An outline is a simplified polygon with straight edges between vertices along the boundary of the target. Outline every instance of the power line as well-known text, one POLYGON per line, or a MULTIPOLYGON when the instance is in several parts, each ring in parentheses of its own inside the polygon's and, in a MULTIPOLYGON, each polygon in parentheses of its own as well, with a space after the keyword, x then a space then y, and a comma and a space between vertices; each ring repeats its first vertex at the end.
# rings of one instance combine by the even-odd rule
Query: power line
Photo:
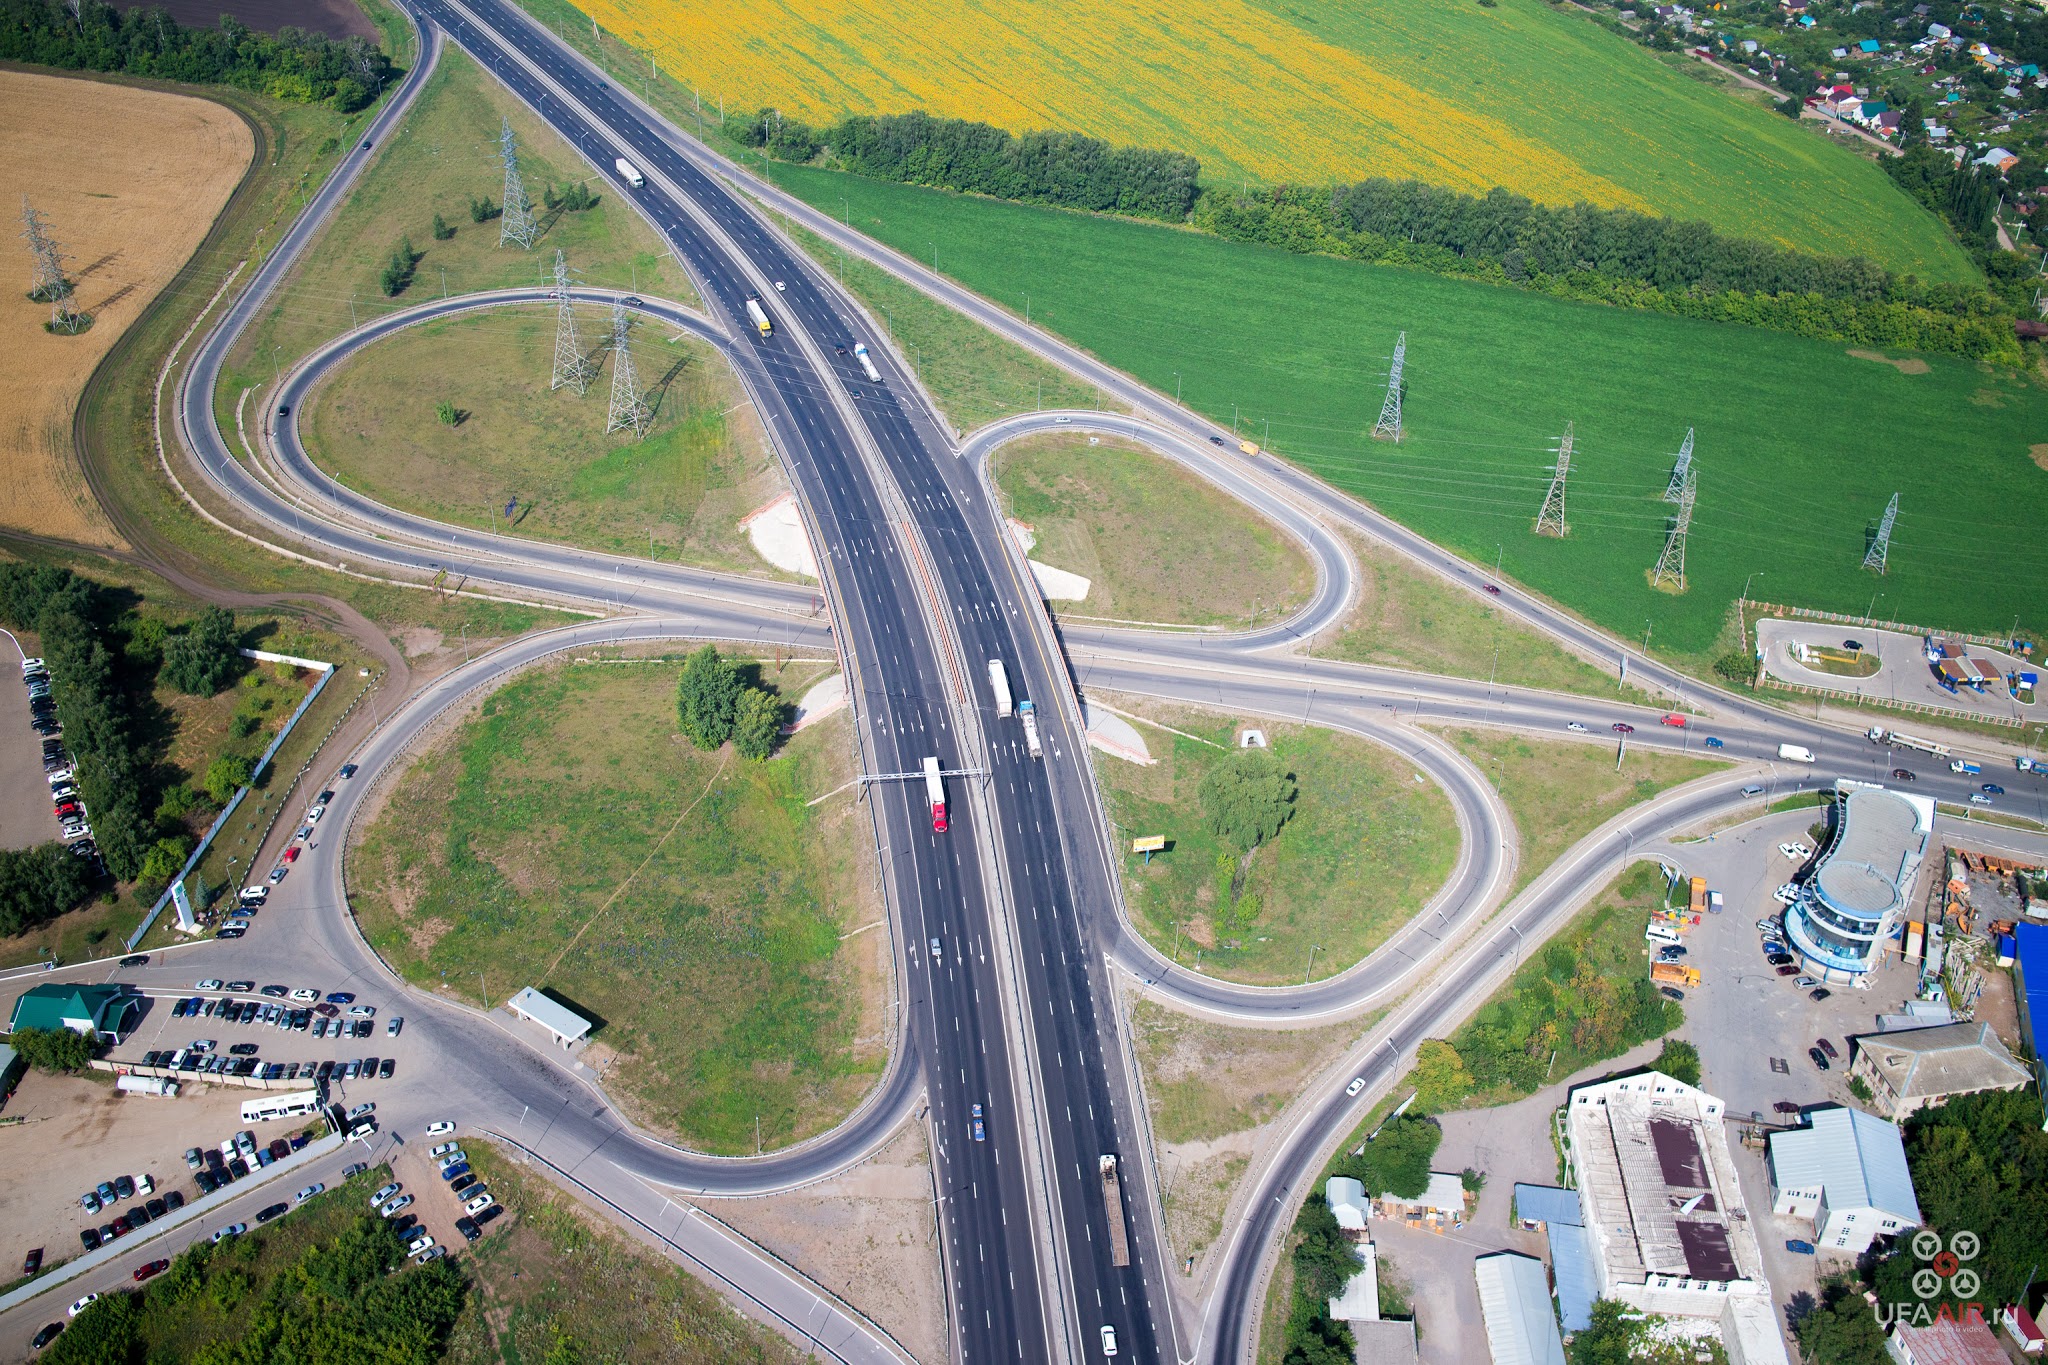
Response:
POLYGON ((518 170, 516 138, 507 118, 502 121, 499 139, 499 157, 503 164, 504 178, 502 198, 500 247, 512 242, 529 251, 537 239, 539 230, 518 170))
POLYGON ((1398 443, 1402 433, 1402 407, 1403 373, 1405 358, 1405 330, 1399 334, 1392 356, 1386 393, 1381 411, 1372 433, 1375 439, 1388 439, 1398 443))
POLYGON ((578 396, 584 395, 595 375, 595 366, 583 351, 577 329, 569 273, 564 252, 558 248, 555 259, 553 296, 556 300, 557 322, 553 368, 549 387, 551 391, 566 385, 572 387, 578 396))
POLYGON ((1687 587, 1685 569, 1687 542, 1696 499, 1697 473, 1688 462, 1678 500, 1678 508, 1652 579, 1652 587, 1683 593, 1687 587))
POLYGON ((1888 549, 1898 510, 1900 495, 1895 492, 1888 503, 1876 535, 1866 552, 1862 567, 1867 570, 1873 570, 1882 575, 1887 572, 1888 549))
POLYGON ((1569 526, 1565 517, 1565 493, 1573 442, 1573 425, 1568 421, 1558 448, 1554 453, 1556 457, 1551 480, 1535 525, 1535 534, 1563 537, 1569 535, 1569 526))
POLYGON ((640 391, 630 351, 629 335, 631 320, 622 303, 615 301, 612 306, 611 323, 612 382, 606 429, 608 433, 630 426, 637 437, 644 436, 651 412, 640 391))

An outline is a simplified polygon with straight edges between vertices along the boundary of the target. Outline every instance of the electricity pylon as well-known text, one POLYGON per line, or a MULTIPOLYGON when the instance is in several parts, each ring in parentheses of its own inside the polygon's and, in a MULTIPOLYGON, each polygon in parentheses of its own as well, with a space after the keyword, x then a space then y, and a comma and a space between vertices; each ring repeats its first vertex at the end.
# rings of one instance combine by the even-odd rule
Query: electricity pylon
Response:
POLYGON ((1569 527, 1565 517, 1565 494, 1573 443, 1573 425, 1568 422, 1555 456, 1552 478, 1535 526, 1535 534, 1562 537, 1569 535, 1569 527))
POLYGON ((1389 439, 1398 443, 1402 433, 1402 390, 1405 355, 1405 332, 1401 332, 1398 337, 1391 361, 1387 389, 1382 409, 1372 434, 1377 439, 1389 439))
POLYGON ((1689 428, 1676 459, 1663 500, 1672 503, 1678 503, 1691 467, 1694 444, 1694 430, 1689 428))
POLYGON ((1899 494, 1893 494, 1883 515, 1877 534, 1868 549, 1862 567, 1868 570, 1873 570, 1882 575, 1887 572, 1888 549, 1899 506, 1899 494))
POLYGON ((1687 542, 1696 499, 1696 471, 1688 466, 1678 498, 1678 509, 1668 533, 1666 542, 1653 576, 1653 587, 1662 588, 1669 587, 1678 592, 1684 592, 1687 586, 1685 568, 1687 542))
POLYGON ((629 332, 631 321, 623 305, 615 301, 612 306, 611 323, 612 379, 606 433, 629 427, 639 436, 643 436, 652 413, 640 392, 630 350, 629 332))
POLYGON ((571 386, 579 397, 585 394, 595 374, 595 365, 583 352, 578 334, 570 288, 570 280, 564 252, 558 249, 554 269, 554 288, 552 292, 557 307, 557 328, 553 368, 550 384, 551 391, 566 385, 571 386))
POLYGON ((502 122, 499 140, 499 155, 504 167, 500 246, 512 243, 530 250, 538 236, 538 225, 531 211, 531 203, 524 190, 517 163, 516 138, 507 118, 502 122))

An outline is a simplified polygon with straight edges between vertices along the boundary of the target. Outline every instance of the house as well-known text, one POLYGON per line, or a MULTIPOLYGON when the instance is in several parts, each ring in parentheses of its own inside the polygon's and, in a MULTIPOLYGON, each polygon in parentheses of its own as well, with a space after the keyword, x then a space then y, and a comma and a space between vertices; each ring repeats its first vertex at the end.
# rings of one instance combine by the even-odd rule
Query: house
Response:
POLYGON ((1901 1320, 1887 1344, 1887 1351, 1898 1365, 2009 1365, 2009 1359, 1979 1312, 1972 1306, 1959 1318, 1941 1317, 1921 1328, 1901 1320))
POLYGON ((1810 15, 1801 15, 1796 22, 1802 27, 1810 29, 1816 25, 1816 20, 1810 15))
POLYGON ((1862 1078, 1873 1094, 1872 1107, 1880 1116, 1899 1121, 1917 1110, 1959 1094, 2021 1089, 2030 1079, 2027 1069, 2013 1058, 1987 1022, 1955 1023, 1852 1037, 1851 1076, 1862 1078))
MULTIPOLYGON (((2002 147, 1993 147, 1976 159, 1975 165, 1990 167, 2002 173, 2009 170, 2018 164, 2018 157, 2002 147)), ((1964 680, 1968 685, 1977 685, 1974 679, 1966 676, 1964 680)), ((1955 663, 1953 660, 1943 660, 1944 666, 1955 663)))
POLYGON ((2048 1338, 2044 1336, 2036 1321, 2023 1304, 2010 1304, 2002 1309, 1999 1320, 2023 1355, 2038 1357, 2048 1352, 2048 1338))
POLYGON ((1383 1192, 1372 1196, 1381 1216, 1397 1218, 1449 1218, 1460 1222, 1464 1218, 1466 1197, 1462 1177, 1456 1173, 1430 1172, 1428 1185, 1420 1196, 1402 1197, 1383 1192))
POLYGON ((1808 7, 1808 0, 1780 0, 1781 7, 1790 14, 1803 14, 1808 7))
POLYGON ((1887 111, 1879 116, 1875 123, 1880 135, 1892 135, 1897 133, 1901 123, 1901 115, 1896 111, 1887 111))
POLYGON ((1346 1177, 1331 1177, 1326 1183, 1325 1199, 1340 1228, 1346 1231, 1363 1232, 1367 1227, 1368 1204, 1362 1182, 1346 1177))
POLYGON ((1876 1238, 1919 1225, 1920 1216, 1898 1126, 1886 1120, 1850 1108, 1823 1108, 1806 1112, 1804 1128, 1773 1133, 1769 1139, 1768 1162, 1775 1214, 1809 1220, 1816 1244, 1830 1251, 1856 1257, 1876 1238))
POLYGON ((1880 43, 1874 39, 1866 39, 1859 42, 1858 49, 1864 54, 1876 54, 1880 49, 1880 43))
POLYGON ((1849 54, 1847 48, 1838 47, 1831 49, 1831 56, 1838 60, 1846 58, 1849 54))
POLYGON ((140 1016, 145 998, 126 985, 85 985, 47 984, 31 988, 17 1000, 10 1027, 15 1032, 28 1028, 47 1030, 68 1029, 119 1044, 140 1016))
POLYGON ((1499 1365, 1566 1365, 1558 1323, 1553 1311, 1542 1261, 1513 1252, 1498 1252, 1475 1259, 1474 1270, 1491 1360, 1499 1365))
POLYGON ((1339 1296, 1327 1300, 1328 1314, 1333 1320, 1371 1322, 1379 1320, 1380 1314, 1377 1280, 1376 1248, 1370 1240, 1354 1245, 1353 1250, 1361 1265, 1346 1282, 1339 1296))

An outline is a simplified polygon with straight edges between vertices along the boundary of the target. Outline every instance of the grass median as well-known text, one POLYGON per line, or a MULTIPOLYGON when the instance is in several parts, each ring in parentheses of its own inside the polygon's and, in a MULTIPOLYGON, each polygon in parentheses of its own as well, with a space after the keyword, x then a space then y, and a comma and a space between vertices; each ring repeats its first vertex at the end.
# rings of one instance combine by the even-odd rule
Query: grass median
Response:
MULTIPOLYGON (((545 667, 515 679, 485 700, 392 788, 362 837, 351 894, 369 941, 408 979, 472 1002, 500 1002, 525 985, 550 990, 601 1021, 586 1061, 602 1070, 608 1090, 636 1120, 702 1150, 736 1154, 776 1146, 828 1129, 854 1106, 883 1069, 887 934, 846 935, 879 919, 864 819, 852 801, 807 805, 854 775, 845 713, 807 728, 766 764, 696 749, 677 732, 675 663, 637 660, 545 667)), ((762 679, 794 699, 822 669, 803 663, 762 679)))
POLYGON ((1097 763, 1109 816, 1118 829, 1126 898, 1135 927, 1159 950, 1222 979, 1261 985, 1293 984, 1342 971, 1363 958, 1414 915, 1444 883, 1458 851, 1458 831, 1448 799, 1399 756, 1367 741, 1332 731, 1256 720, 1280 766, 1294 775, 1298 789, 1290 819, 1248 858, 1216 834, 1201 794, 1204 782, 1220 766, 1237 761, 1236 736, 1245 723, 1216 713, 1153 706, 1146 711, 1184 734, 1142 727, 1157 764, 1147 767, 1104 756, 1097 763), (1165 835, 1169 846, 1146 862, 1129 850, 1132 837, 1165 835))
MULTIPOLYGON (((604 431, 613 361, 608 357, 586 393, 549 388, 556 317, 546 308, 507 308, 410 328, 361 351, 333 374, 307 404, 304 427, 311 456, 338 480, 384 504, 443 521, 600 550, 745 572, 769 572, 739 528, 742 517, 787 488, 752 407, 723 356, 695 339, 668 340, 660 327, 639 329, 633 360, 653 412, 645 435, 604 431)), ((592 308, 580 319, 586 342, 608 334, 603 313, 592 308)))
POLYGON ((993 476, 1012 516, 1030 526, 1037 540, 1032 558, 1090 579, 1085 600, 1053 604, 1064 616, 1157 623, 1242 626, 1277 619, 1306 600, 1314 585, 1314 571, 1299 545, 1229 495, 1132 441, 1046 433, 1004 445, 993 457, 993 476))

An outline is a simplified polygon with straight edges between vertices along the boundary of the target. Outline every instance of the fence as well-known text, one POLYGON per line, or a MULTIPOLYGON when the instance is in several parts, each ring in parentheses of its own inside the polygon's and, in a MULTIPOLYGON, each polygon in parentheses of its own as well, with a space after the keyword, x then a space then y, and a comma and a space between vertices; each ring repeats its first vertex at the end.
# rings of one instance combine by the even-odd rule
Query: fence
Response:
POLYGON ((2001 716, 1932 704, 1899 700, 1785 681, 1765 672, 1759 685, 1809 695, 1843 698, 1854 702, 1859 706, 1945 717, 2023 729, 2027 723, 2026 718, 2001 716))
POLYGON ((232 815, 271 762, 273 757, 335 675, 334 664, 304 661, 304 666, 316 666, 323 670, 319 679, 261 755, 254 766, 249 783, 240 788, 212 824, 176 876, 160 895, 137 929, 126 941, 125 946, 130 952, 145 937, 172 898, 174 892, 196 868, 232 815))

